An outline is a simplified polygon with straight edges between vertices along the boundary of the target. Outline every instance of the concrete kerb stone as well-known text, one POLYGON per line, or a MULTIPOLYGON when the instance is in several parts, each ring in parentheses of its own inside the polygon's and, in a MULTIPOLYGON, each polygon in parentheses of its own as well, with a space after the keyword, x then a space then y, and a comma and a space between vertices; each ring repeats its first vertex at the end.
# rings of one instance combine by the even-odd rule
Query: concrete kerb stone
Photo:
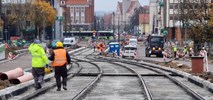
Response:
MULTIPOLYGON (((27 90, 29 88, 33 86, 34 84, 34 80, 31 80, 26 82, 13 86, 0 90, 0 100, 7 100, 9 98, 20 94, 27 90)), ((50 79, 54 77, 54 73, 49 74, 45 75, 44 80, 46 82, 50 80, 50 79)), ((84 49, 84 47, 80 48, 74 50, 68 53, 70 54, 74 53, 80 50, 84 49)), ((28 69, 26 70, 24 71, 26 71, 30 70, 28 69)))

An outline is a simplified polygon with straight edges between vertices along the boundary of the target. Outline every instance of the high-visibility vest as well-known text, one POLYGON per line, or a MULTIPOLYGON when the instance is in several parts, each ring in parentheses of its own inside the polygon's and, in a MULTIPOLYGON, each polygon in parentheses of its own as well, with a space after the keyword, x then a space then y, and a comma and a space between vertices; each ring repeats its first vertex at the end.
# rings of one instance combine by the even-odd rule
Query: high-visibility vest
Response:
POLYGON ((57 67, 63 66, 63 65, 67 63, 66 52, 66 50, 64 49, 57 49, 53 51, 54 53, 54 61, 52 62, 52 66, 57 67))
POLYGON ((183 51, 185 54, 187 51, 187 49, 185 47, 183 51))
POLYGON ((175 47, 174 46, 173 51, 177 51, 177 48, 175 47))

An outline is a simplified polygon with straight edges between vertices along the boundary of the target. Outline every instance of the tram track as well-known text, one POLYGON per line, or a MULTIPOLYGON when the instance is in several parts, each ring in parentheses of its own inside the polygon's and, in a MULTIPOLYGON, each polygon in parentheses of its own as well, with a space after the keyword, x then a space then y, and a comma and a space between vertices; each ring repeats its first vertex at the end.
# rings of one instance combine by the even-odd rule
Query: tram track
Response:
MULTIPOLYGON (((30 100, 28 99, 37 100, 54 99, 58 99, 65 100, 63 99, 76 100, 80 100, 84 99, 85 100, 116 99, 126 99, 133 100, 131 99, 144 100, 157 100, 155 99, 162 100, 168 99, 170 100, 174 99, 189 100, 189 99, 194 100, 212 100, 212 93, 209 91, 192 83, 186 79, 182 76, 174 72, 157 67, 147 64, 142 63, 144 62, 137 62, 129 60, 110 59, 103 57, 96 56, 99 54, 93 52, 93 49, 86 48, 73 55, 73 59, 75 59, 75 64, 68 73, 69 75, 69 81, 67 82, 68 86, 68 91, 63 91, 57 92, 55 85, 49 85, 41 90, 34 92, 34 95, 28 95, 18 99, 10 99, 13 100, 30 100)), ((51 81, 47 83, 54 82, 51 81)))
MULTIPOLYGON (((160 80, 163 80, 163 78, 167 78, 169 81, 166 82, 171 82, 175 85, 176 85, 180 88, 186 92, 185 95, 191 95, 187 98, 189 99, 184 98, 175 98, 178 99, 184 99, 188 100, 188 99, 204 100, 208 99, 210 100, 210 97, 212 100, 212 93, 206 89, 199 86, 193 83, 192 83, 186 79, 184 79, 184 77, 180 75, 175 75, 174 72, 173 72, 163 69, 152 66, 151 66, 136 62, 128 61, 127 60, 123 61, 116 60, 115 62, 120 62, 120 64, 129 64, 126 66, 133 65, 143 68, 149 69, 158 73, 164 77, 160 80), (169 74, 166 72, 172 73, 174 74, 169 74)), ((157 98, 156 94, 161 94, 161 93, 157 92, 153 98, 156 99, 169 99, 165 97, 159 97, 161 96, 159 95, 157 98)), ((145 79, 148 81, 154 80, 153 78, 149 77, 145 79)), ((177 97, 177 95, 169 95, 171 96, 166 96, 169 97, 177 97)), ((151 84, 152 84, 158 81, 152 81, 151 83, 149 82, 145 82, 151 84)), ((161 85, 165 87, 161 89, 167 89, 166 84, 165 85, 161 85)), ((164 92, 164 96, 165 96, 166 93, 168 95, 169 92, 167 93, 164 92)), ((184 97, 182 93, 180 96, 180 97, 184 97)), ((151 93, 153 93, 154 95, 153 89, 151 93)), ((161 90, 162 92, 165 90, 161 90)), ((156 76, 159 77, 161 76, 156 76)), ((149 87, 151 87, 150 85, 149 87)), ((172 90, 174 90, 173 88, 172 90)), ((173 91, 169 91, 171 92, 173 91)), ((170 93, 172 94, 174 93, 170 93)), ((138 69, 137 70, 138 72, 138 69)), ((163 92, 162 94, 163 95, 163 92)))

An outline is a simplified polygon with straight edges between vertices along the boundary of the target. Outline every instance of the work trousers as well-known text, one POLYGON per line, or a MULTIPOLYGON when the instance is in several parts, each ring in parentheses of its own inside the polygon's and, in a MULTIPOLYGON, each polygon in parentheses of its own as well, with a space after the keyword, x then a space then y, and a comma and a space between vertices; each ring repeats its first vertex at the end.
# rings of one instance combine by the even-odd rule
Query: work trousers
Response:
POLYGON ((61 88, 61 84, 63 84, 63 86, 67 86, 67 69, 66 64, 62 66, 59 66, 55 67, 55 75, 56 83, 58 88, 61 88), (62 83, 61 80, 61 76, 62 78, 62 83))
POLYGON ((44 76, 44 68, 32 68, 32 74, 34 78, 34 86, 36 89, 41 88, 41 83, 43 82, 44 76))

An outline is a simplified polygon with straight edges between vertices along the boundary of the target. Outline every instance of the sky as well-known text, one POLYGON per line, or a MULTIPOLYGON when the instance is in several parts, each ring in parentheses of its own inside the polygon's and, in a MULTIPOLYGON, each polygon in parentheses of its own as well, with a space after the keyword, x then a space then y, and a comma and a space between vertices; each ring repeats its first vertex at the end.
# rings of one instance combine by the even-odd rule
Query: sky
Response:
MULTIPOLYGON (((105 11, 106 12, 111 11, 115 11, 116 10, 117 2, 119 1, 123 1, 121 0, 95 0, 95 11, 105 11)), ((149 5, 149 0, 139 0, 139 1, 142 6, 145 5, 149 5)))

